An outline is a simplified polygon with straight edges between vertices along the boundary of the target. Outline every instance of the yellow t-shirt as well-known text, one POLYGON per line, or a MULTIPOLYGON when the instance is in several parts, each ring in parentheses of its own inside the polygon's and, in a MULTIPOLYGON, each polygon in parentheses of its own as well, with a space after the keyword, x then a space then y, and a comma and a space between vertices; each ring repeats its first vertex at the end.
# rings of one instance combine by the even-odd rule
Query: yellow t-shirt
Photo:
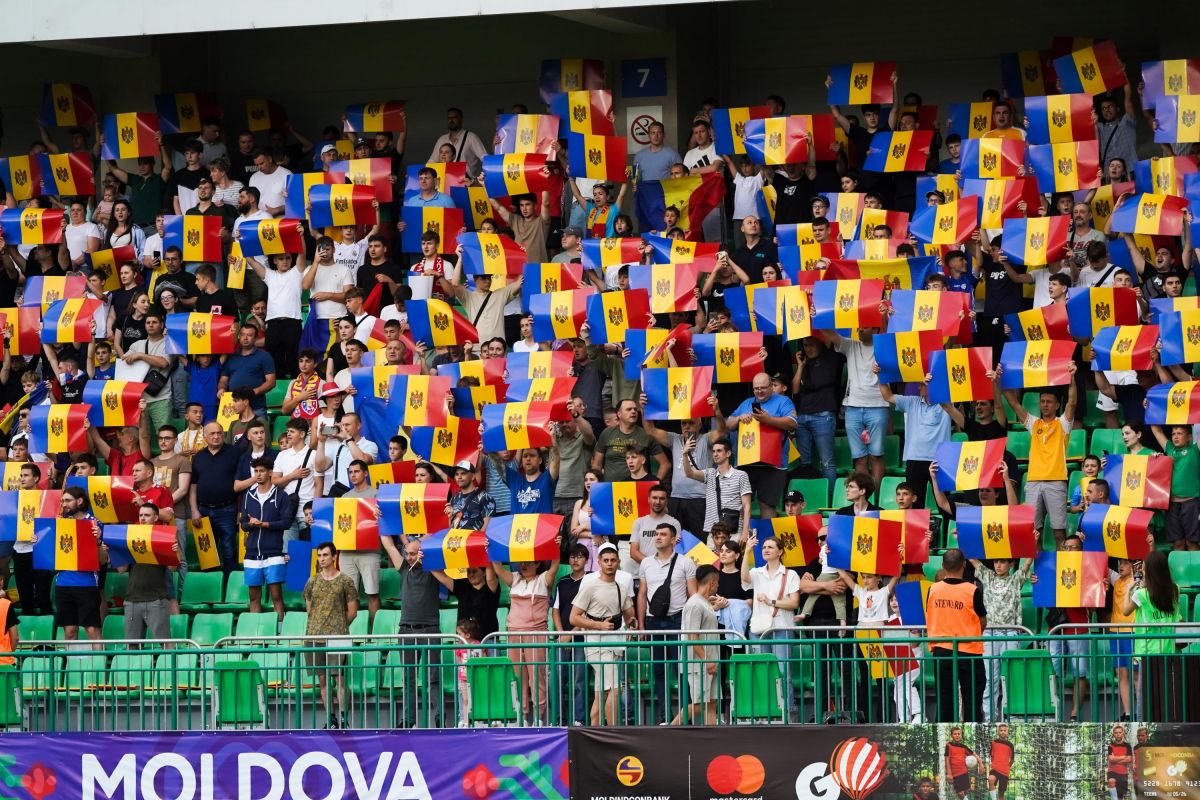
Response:
POLYGON ((1069 434, 1069 424, 1064 417, 1046 421, 1032 415, 1026 417, 1026 426, 1031 434, 1029 464, 1027 481, 1065 481, 1068 477, 1065 452, 1069 434))
MULTIPOLYGON (((1134 623, 1136 616, 1136 607, 1133 613, 1126 615, 1122 612, 1126 601, 1134 589, 1134 580, 1133 576, 1117 578, 1112 585, 1112 612, 1110 616, 1110 622, 1114 624, 1125 623, 1134 623)), ((1113 629, 1113 632, 1131 632, 1130 628, 1113 629)))

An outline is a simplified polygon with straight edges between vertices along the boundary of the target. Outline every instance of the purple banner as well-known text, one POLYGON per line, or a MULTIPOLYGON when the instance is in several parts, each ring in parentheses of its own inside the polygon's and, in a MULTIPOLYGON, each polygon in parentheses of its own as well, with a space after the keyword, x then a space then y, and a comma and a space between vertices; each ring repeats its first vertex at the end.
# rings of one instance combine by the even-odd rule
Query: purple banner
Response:
POLYGON ((272 798, 383 800, 390 798, 441 800, 445 798, 568 798, 567 734, 558 729, 468 729, 440 731, 270 731, 169 734, 4 734, 0 739, 0 792, 4 798, 122 800, 164 798, 183 800, 264 800, 272 798))

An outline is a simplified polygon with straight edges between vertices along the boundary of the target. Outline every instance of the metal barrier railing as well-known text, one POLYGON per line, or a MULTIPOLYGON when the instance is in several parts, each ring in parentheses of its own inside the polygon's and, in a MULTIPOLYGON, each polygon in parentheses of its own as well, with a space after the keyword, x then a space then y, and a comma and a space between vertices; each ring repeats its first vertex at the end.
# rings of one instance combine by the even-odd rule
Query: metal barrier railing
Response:
POLYGON ((975 638, 930 638, 916 628, 783 628, 766 638, 747 638, 725 631, 502 632, 473 645, 446 634, 230 637, 204 648, 186 640, 150 642, 38 642, 14 655, 16 667, 0 669, 0 724, 35 731, 114 730, 208 730, 221 727, 318 728, 330 725, 358 728, 449 727, 470 725, 687 724, 760 722, 875 723, 991 720, 1014 718, 1110 722, 1123 718, 1200 722, 1200 624, 1137 626, 1138 632, 1034 635, 1018 627, 975 638), (1121 639, 1131 639, 1135 649, 1127 664, 1111 648, 1121 639), (1091 678, 1086 692, 1076 679, 1082 672, 1091 678), (1126 700, 1120 668, 1128 670, 1126 700))

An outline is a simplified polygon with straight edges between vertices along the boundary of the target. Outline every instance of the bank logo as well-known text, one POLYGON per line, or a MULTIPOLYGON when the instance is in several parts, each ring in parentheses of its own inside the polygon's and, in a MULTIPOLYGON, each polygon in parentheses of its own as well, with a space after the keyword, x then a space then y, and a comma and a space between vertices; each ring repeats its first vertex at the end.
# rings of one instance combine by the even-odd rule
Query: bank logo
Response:
POLYGON ((645 771, 642 762, 636 756, 624 756, 618 762, 616 768, 616 777, 623 786, 630 787, 636 786, 641 783, 645 775, 645 771))

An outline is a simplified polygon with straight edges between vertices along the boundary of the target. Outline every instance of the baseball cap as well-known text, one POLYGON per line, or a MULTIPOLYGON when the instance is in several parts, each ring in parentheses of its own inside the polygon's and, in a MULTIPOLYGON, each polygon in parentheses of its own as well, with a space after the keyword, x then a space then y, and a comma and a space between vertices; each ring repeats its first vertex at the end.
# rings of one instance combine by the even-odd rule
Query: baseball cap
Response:
POLYGON ((803 493, 796 490, 794 490, 787 493, 784 498, 784 503, 804 503, 805 499, 803 493))
POLYGON ((365 137, 360 136, 355 139, 354 143, 354 147, 367 146, 373 146, 373 142, 365 137))
POLYGON ((455 470, 462 470, 470 472, 475 472, 475 465, 470 461, 465 459, 456 463, 454 467, 455 470))
POLYGON ((207 176, 201 176, 197 181, 197 185, 204 184, 206 183, 210 185, 215 185, 211 178, 207 176))
POLYGON ((821 195, 814 195, 810 200, 810 204, 815 203, 820 203, 828 207, 830 206, 830 202, 827 198, 821 195))
POLYGON ((945 195, 942 191, 938 190, 931 190, 926 193, 925 197, 927 200, 931 198, 937 198, 940 202, 945 203, 946 199, 945 195))
POLYGON ((578 238, 582 238, 582 234, 581 230, 577 227, 573 226, 569 226, 562 229, 562 235, 566 236, 570 235, 578 238))
POLYGON ((322 155, 326 152, 332 151, 336 153, 337 148, 335 144, 329 143, 322 146, 320 151, 320 155, 322 155))
POLYGON ((607 551, 611 551, 619 555, 619 551, 616 545, 612 543, 606 542, 598 547, 596 553, 597 557, 607 551))

